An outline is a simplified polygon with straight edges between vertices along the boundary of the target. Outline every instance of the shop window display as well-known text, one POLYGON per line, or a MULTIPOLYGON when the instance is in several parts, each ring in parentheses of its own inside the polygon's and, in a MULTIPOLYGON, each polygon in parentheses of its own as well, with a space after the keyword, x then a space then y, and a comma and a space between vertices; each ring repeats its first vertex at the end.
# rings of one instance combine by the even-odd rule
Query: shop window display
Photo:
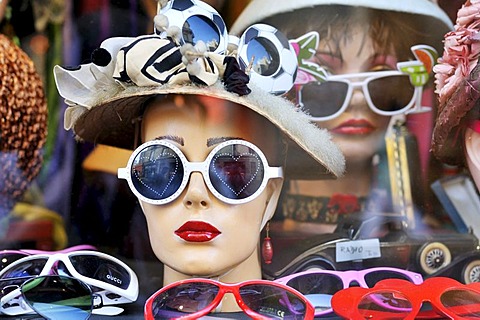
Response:
MULTIPOLYGON (((469 233, 467 227, 463 233, 451 233, 443 228, 452 228, 449 222, 445 223, 435 206, 433 198, 426 198, 425 188, 429 187, 428 182, 423 179, 429 175, 429 170, 437 170, 431 166, 429 155, 424 152, 429 148, 429 134, 433 113, 410 114, 406 119, 406 124, 401 124, 401 129, 408 129, 407 138, 415 141, 419 146, 420 159, 415 159, 420 165, 416 168, 411 168, 411 173, 421 178, 420 188, 414 189, 416 219, 413 223, 417 226, 433 227, 440 230, 441 235, 434 232, 432 236, 429 229, 427 233, 420 229, 412 229, 412 221, 396 214, 392 210, 389 175, 387 165, 388 157, 386 153, 384 139, 380 137, 386 133, 391 126, 389 115, 378 115, 377 104, 373 96, 370 96, 370 101, 363 106, 368 105, 368 112, 375 114, 376 119, 385 124, 375 143, 378 148, 373 148, 367 157, 364 153, 361 158, 369 160, 364 162, 373 163, 372 171, 365 169, 364 176, 368 175, 369 179, 361 180, 368 183, 360 183, 360 179, 348 179, 350 172, 348 163, 358 163, 359 159, 354 156, 360 156, 367 148, 360 147, 355 152, 353 144, 346 147, 341 143, 339 144, 347 159, 347 169, 344 181, 354 181, 363 186, 368 185, 357 192, 353 182, 348 185, 356 192, 336 192, 339 182, 332 179, 318 182, 320 184, 328 184, 328 187, 320 186, 317 190, 329 190, 323 204, 327 209, 319 219, 312 219, 311 210, 304 210, 307 206, 298 211, 284 205, 291 202, 283 202, 284 198, 280 198, 279 206, 270 223, 265 224, 264 218, 259 224, 258 231, 262 225, 269 228, 269 234, 264 227, 260 237, 255 239, 256 243, 269 235, 273 244, 274 252, 273 257, 268 257, 273 263, 262 262, 263 278, 273 279, 282 276, 288 277, 297 271, 315 266, 330 269, 336 269, 338 273, 348 272, 352 269, 368 272, 371 265, 386 269, 385 265, 400 267, 406 272, 416 271, 427 277, 445 275, 463 282, 477 281, 476 274, 480 260, 477 252, 478 240, 475 234, 469 233), (384 259, 367 259, 363 256, 354 261, 339 261, 336 256, 340 247, 325 245, 336 242, 344 242, 343 250, 352 258, 352 252, 360 248, 367 248, 371 239, 378 240, 384 259), (319 253, 306 264, 298 263, 300 256, 296 253, 305 251, 319 253), (367 207, 383 214, 365 215, 367 207), (281 216, 294 211, 300 215, 291 215, 285 221, 281 216), (291 240, 301 242, 301 246, 294 246, 290 248, 291 240), (283 259, 282 263, 289 261, 277 270, 279 259, 283 259), (345 219, 352 211, 356 217, 345 219), (422 123, 422 130, 418 130, 418 123, 422 123), (359 246, 346 247, 350 244, 359 244, 359 246), (313 261, 321 264, 308 265, 313 261), (283 235, 288 237, 284 243, 283 235), (307 242, 304 238, 312 236, 307 242), (370 157, 373 152, 376 156, 370 157)), ((40 181, 45 186, 55 186, 55 192, 50 192, 48 199, 55 209, 61 211, 67 219, 68 235, 69 244, 88 243, 99 246, 95 249, 111 253, 127 262, 139 275, 140 297, 135 303, 125 306, 127 311, 113 318, 138 319, 143 317, 142 312, 143 304, 151 294, 164 285, 165 281, 173 282, 176 287, 176 280, 184 278, 183 270, 178 273, 178 265, 173 265, 173 272, 169 265, 164 266, 162 262, 169 259, 164 256, 157 257, 157 252, 165 252, 166 248, 174 246, 169 243, 152 238, 152 234, 158 234, 168 227, 171 219, 162 224, 162 231, 157 231, 159 218, 156 211, 163 211, 165 207, 180 200, 174 197, 168 204, 164 204, 162 199, 158 205, 158 199, 154 199, 155 204, 148 202, 157 196, 150 194, 144 195, 145 191, 139 185, 134 182, 136 176, 144 173, 137 170, 134 164, 139 158, 145 159, 146 151, 138 151, 137 156, 128 161, 133 150, 119 150, 87 141, 76 143, 68 131, 66 135, 62 127, 57 133, 59 138, 69 140, 72 145, 76 145, 75 164, 72 157, 69 161, 69 165, 74 165, 70 181, 76 181, 73 185, 65 181, 58 183, 64 172, 57 171, 57 179, 45 180, 46 174, 40 181), (91 158, 87 157, 106 151, 106 160, 99 163, 88 162, 91 158), (122 180, 117 178, 117 168, 124 168, 121 177, 127 180, 122 180), (113 157, 122 152, 119 164, 114 164, 113 157), (145 232, 148 230, 156 230, 153 232, 145 232)), ((337 80, 343 83, 349 82, 352 95, 350 99, 352 103, 345 102, 345 108, 338 116, 326 121, 315 121, 318 127, 335 121, 355 109, 354 102, 361 90, 359 84, 366 79, 349 78, 349 74, 370 71, 374 74, 366 77, 369 85, 384 78, 378 76, 401 72, 396 66, 396 62, 426 61, 417 57, 411 47, 415 44, 430 44, 441 57, 443 49, 440 38, 451 26, 445 17, 435 9, 425 16, 430 16, 435 21, 431 24, 429 17, 417 23, 430 25, 425 30, 436 29, 434 34, 415 34, 416 38, 405 42, 395 50, 393 63, 387 63, 388 70, 373 68, 375 70, 349 69, 353 65, 344 64, 345 70, 335 70, 330 66, 321 71, 331 75, 330 80, 337 80)), ((224 114, 223 119, 235 119, 230 123, 235 123, 236 118, 248 119, 247 123, 262 122, 252 112, 248 112, 242 107, 221 99, 194 95, 190 97, 173 96, 163 100, 149 100, 150 105, 147 112, 153 114, 167 112, 173 105, 175 110, 179 108, 190 114, 194 110, 203 110, 198 114, 205 113, 205 119, 209 118, 211 105, 216 105, 215 121, 224 114), (196 105, 197 101, 202 101, 203 106, 196 105), (229 112, 230 106, 238 111, 229 112)), ((299 47, 307 40, 312 40, 309 27, 297 33, 287 29, 283 30, 280 26, 288 20, 284 20, 280 16, 281 24, 275 17, 260 21, 277 26, 280 30, 288 35, 293 45, 299 47)), ((112 35, 106 28, 100 33, 89 35, 83 33, 85 42, 91 40, 90 49, 83 48, 83 56, 80 60, 72 59, 64 65, 73 65, 90 60, 90 52, 99 46, 101 40, 112 35)), ((275 138, 267 138, 269 130, 265 129, 264 136, 259 137, 249 131, 246 137, 263 151, 267 157, 266 165, 273 167, 279 167, 281 162, 271 161, 271 151, 259 140, 276 140, 276 133, 272 134, 275 138)), ((185 156, 188 161, 199 162, 205 160, 208 152, 199 151, 191 154, 187 143, 178 150, 172 148, 180 159, 185 156)), ((284 191, 301 191, 310 190, 312 182, 297 179, 293 180, 286 174, 284 184, 284 191), (293 188, 300 186, 303 182, 307 187, 293 188)), ((433 86, 431 81, 423 88, 423 99, 421 107, 426 105, 435 108, 434 102, 436 98, 432 94, 433 86)), ((152 20, 155 14, 151 8, 133 19, 141 18, 141 26, 148 25, 147 34, 153 27, 152 20)), ((222 201, 222 193, 215 195, 217 191, 215 181, 205 182, 205 191, 216 201, 222 201)), ((308 90, 300 90, 289 93, 288 97, 294 99, 299 98, 300 104, 305 107, 308 103, 308 90)), ((207 181, 209 174, 192 171, 191 176, 195 178, 188 182, 183 192, 181 187, 178 192, 182 194, 188 192, 189 185, 195 181, 200 180, 207 181)), ((217 8, 227 10, 229 19, 234 14, 232 2, 211 1, 217 8)), ((139 129, 138 140, 134 138, 138 147, 148 140, 146 133, 148 128, 139 129)), ((345 24, 345 30, 352 30, 358 34, 362 34, 362 28, 354 26, 356 20, 349 19, 352 24, 345 24)), ((131 27, 126 34, 115 34, 121 36, 133 37, 144 32, 131 27)), ((156 123, 150 127, 158 130, 166 126, 153 117, 148 116, 148 120, 156 123)), ((125 15, 125 20, 132 21, 132 10, 124 7, 123 13, 117 16, 125 15)), ((242 269, 249 275, 255 274, 255 278, 262 277, 255 266, 255 273, 250 273, 248 265, 242 269)), ((324 56, 321 60, 310 60, 316 64, 311 71, 323 66, 324 56)), ((240 281, 240 278, 219 278, 226 283, 240 281)), ((318 28, 319 33, 318 42, 323 46, 322 28, 318 28)), ((365 53, 369 47, 369 42, 364 42, 361 52, 365 53)), ((267 185, 266 192, 272 188, 268 187, 279 178, 271 178, 267 185)), ((400 119, 405 111, 416 106, 406 106, 405 110, 399 109, 400 119)), ((355 6, 359 15, 370 12, 355 6)), ((256 246, 254 255, 261 255, 261 247, 256 246)), ((408 30, 417 29, 416 23, 410 23, 408 30)), ((88 17, 84 17, 83 22, 87 25, 92 21, 88 17)), ((138 3, 137 11, 143 1, 130 1, 130 5, 134 3, 138 3)), ((184 140, 201 139, 199 134, 184 140)), ((358 22, 365 28, 367 24, 360 21, 366 21, 359 17, 358 22)), ((245 242, 245 252, 253 247, 245 242)), ((81 51, 71 51, 77 54, 71 58, 78 58, 81 51)), ((256 200, 238 206, 253 205, 256 200)), ((367 95, 372 93, 368 90, 364 89, 362 94, 367 95)), ((181 115, 172 115, 172 119, 180 119, 181 115)), ((31 244, 22 243, 21 247, 31 247, 31 244)), ((250 26, 246 24, 235 33, 242 34, 239 30, 250 26)), ((98 315, 92 315, 92 319, 104 318, 98 315)), ((215 123, 216 129, 223 131, 216 121, 215 123)), ((350 61, 346 54, 342 56, 345 61, 350 61)), ((99 1, 97 5, 102 6, 107 2, 99 1)), ((405 16, 409 14, 410 9, 407 5, 405 16)), ((219 263, 212 263, 217 267, 224 268, 219 263)), ((116 6, 115 1, 110 1, 110 6, 116 6)), ((337 134, 331 132, 335 142, 337 134)), ((240 236, 245 236, 245 232, 241 229, 240 236)), ((230 127, 224 132, 237 129, 230 127)), ((144 121, 142 125, 148 126, 148 121, 144 121)), ((220 283, 218 287, 225 289, 224 285, 220 283)), ((297 75, 304 76, 303 72, 297 72, 297 75)), ((60 247, 65 247, 65 242, 61 242, 60 247)), ((75 11, 80 8, 77 1, 75 11)), ((147 147, 157 146, 155 142, 147 147)), ((315 204, 313 212, 319 208, 315 204)), ((447 6, 454 5, 452 0, 447 6)), ((243 59, 244 65, 249 59, 243 59)), ((240 255, 240 249, 234 256, 240 255)), ((234 318, 243 318, 237 314, 234 318)), ((157 1, 152 1, 154 8, 157 1)), ((192 263, 192 268, 199 266, 192 263)), ((474 131, 475 126, 468 127, 474 131)), ((216 159, 217 153, 211 155, 216 159)), ((372 254, 379 253, 373 249, 372 254)), ((274 197, 270 202, 275 204, 274 197)), ((239 26, 244 23, 240 19, 239 26)), ((143 162, 145 170, 148 166, 143 162)), ((178 263, 176 258, 172 263, 178 263)), ((400 37, 405 40, 408 36, 400 37)), ((445 2, 437 1, 441 5, 445 2)), ((101 24, 102 18, 97 20, 101 24)), ((261 19, 254 19, 256 23, 261 19)), ((297 7, 301 4, 292 4, 297 7)), ((471 111, 468 117, 475 112, 471 111)), ((190 126, 197 125, 198 121, 190 126)), ((75 38, 70 38, 66 43, 75 38)), ((334 41, 325 45, 331 45, 334 41)), ((297 88, 301 87, 297 82, 297 88)), ((213 254, 205 254, 213 257, 213 254)), ((358 59, 354 56, 352 60, 358 59)), ((453 131, 458 132, 455 127, 453 131)), ((446 159, 439 157, 442 161, 446 159)), ((232 274, 233 277, 239 274, 232 274)), ((415 144, 410 145, 415 148, 415 144)), ((225 203, 229 203, 227 198, 225 203)), ((375 243, 374 248, 378 248, 375 243)), ((313 65, 308 63, 309 67, 313 65)))

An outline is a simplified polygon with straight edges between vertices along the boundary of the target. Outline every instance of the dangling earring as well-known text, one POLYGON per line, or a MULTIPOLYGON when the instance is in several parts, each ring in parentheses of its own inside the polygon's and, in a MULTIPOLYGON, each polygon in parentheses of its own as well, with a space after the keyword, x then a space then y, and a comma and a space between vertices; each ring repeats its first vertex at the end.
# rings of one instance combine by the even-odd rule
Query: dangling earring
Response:
POLYGON ((272 244, 271 239, 269 236, 269 222, 267 222, 266 227, 266 235, 263 241, 262 246, 262 256, 265 263, 266 264, 270 264, 272 260, 273 256, 273 248, 272 244))

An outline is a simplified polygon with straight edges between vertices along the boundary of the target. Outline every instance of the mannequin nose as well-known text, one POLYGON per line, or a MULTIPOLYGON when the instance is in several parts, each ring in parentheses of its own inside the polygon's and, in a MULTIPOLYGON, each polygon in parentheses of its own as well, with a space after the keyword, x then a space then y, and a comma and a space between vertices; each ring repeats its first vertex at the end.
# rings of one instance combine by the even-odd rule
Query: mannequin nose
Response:
POLYGON ((352 95, 350 99, 348 108, 347 109, 351 111, 358 110, 362 110, 366 108, 368 109, 366 98, 361 88, 355 88, 352 93, 352 95))
POLYGON ((190 177, 190 179, 186 189, 186 193, 183 200, 185 207, 195 209, 206 209, 210 207, 211 201, 210 194, 203 178, 202 174, 198 172, 193 172, 190 177))

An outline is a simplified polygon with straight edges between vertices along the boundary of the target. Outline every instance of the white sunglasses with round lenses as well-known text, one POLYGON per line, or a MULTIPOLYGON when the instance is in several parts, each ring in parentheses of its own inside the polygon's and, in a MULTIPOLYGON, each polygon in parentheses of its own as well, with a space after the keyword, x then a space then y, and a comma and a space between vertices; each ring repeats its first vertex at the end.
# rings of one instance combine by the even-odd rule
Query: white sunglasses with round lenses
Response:
POLYGON ((200 172, 210 192, 218 199, 229 204, 241 204, 251 201, 261 194, 270 179, 283 177, 283 167, 270 167, 265 156, 259 148, 247 141, 234 139, 223 142, 214 148, 203 162, 189 162, 179 148, 172 143, 164 140, 155 140, 144 143, 135 150, 128 161, 127 168, 118 168, 118 178, 127 180, 130 188, 135 195, 144 202, 156 205, 162 205, 173 201, 185 190, 192 172, 200 172))

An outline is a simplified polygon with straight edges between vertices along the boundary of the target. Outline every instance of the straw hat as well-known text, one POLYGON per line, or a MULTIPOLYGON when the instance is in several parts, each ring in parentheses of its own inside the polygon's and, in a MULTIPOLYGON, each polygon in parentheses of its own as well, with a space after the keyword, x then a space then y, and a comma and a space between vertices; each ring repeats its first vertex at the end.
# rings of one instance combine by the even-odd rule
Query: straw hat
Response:
POLYGON ((310 8, 315 6, 328 5, 339 5, 363 7, 382 10, 395 11, 422 15, 433 18, 442 22, 451 30, 453 26, 450 19, 446 13, 437 5, 436 1, 424 0, 294 0, 276 0, 272 1, 264 0, 252 0, 242 12, 233 25, 231 30, 232 34, 239 34, 249 26, 264 20, 269 17, 288 12, 304 8, 310 8))
POLYGON ((332 141, 328 131, 318 128, 308 120, 307 115, 295 109, 294 105, 282 97, 273 95, 254 83, 248 83, 249 77, 239 68, 234 50, 225 54, 208 52, 205 45, 200 42, 194 46, 186 44, 181 45, 177 35, 182 32, 169 27, 164 15, 160 14, 155 17, 155 33, 134 38, 111 38, 104 41, 101 46, 92 56, 92 62, 75 68, 54 67, 54 72, 58 91, 69 106, 65 113, 65 129, 72 129, 79 139, 126 149, 134 149, 135 125, 143 111, 143 104, 154 95, 180 94, 209 96, 230 101, 246 107, 261 115, 281 130, 290 142, 287 161, 286 174, 291 177, 309 179, 341 176, 344 170, 345 161, 341 151, 332 141))
POLYGON ((1 165, 0 192, 2 198, 0 202, 0 215, 8 214, 16 202, 21 198, 33 179, 37 176, 41 168, 43 159, 42 150, 46 140, 47 126, 47 106, 42 81, 36 71, 32 60, 17 46, 6 37, 0 34, 0 113, 2 121, 0 132, 0 161, 1 165))
POLYGON ((439 103, 437 117, 432 139, 432 151, 439 160, 449 164, 460 165, 464 163, 463 140, 463 133, 462 129, 467 115, 476 105, 480 98, 480 84, 478 60, 480 56, 480 1, 469 0, 459 9, 454 31, 445 34, 445 45, 443 55, 439 60, 439 64, 434 67, 436 87, 439 103))

